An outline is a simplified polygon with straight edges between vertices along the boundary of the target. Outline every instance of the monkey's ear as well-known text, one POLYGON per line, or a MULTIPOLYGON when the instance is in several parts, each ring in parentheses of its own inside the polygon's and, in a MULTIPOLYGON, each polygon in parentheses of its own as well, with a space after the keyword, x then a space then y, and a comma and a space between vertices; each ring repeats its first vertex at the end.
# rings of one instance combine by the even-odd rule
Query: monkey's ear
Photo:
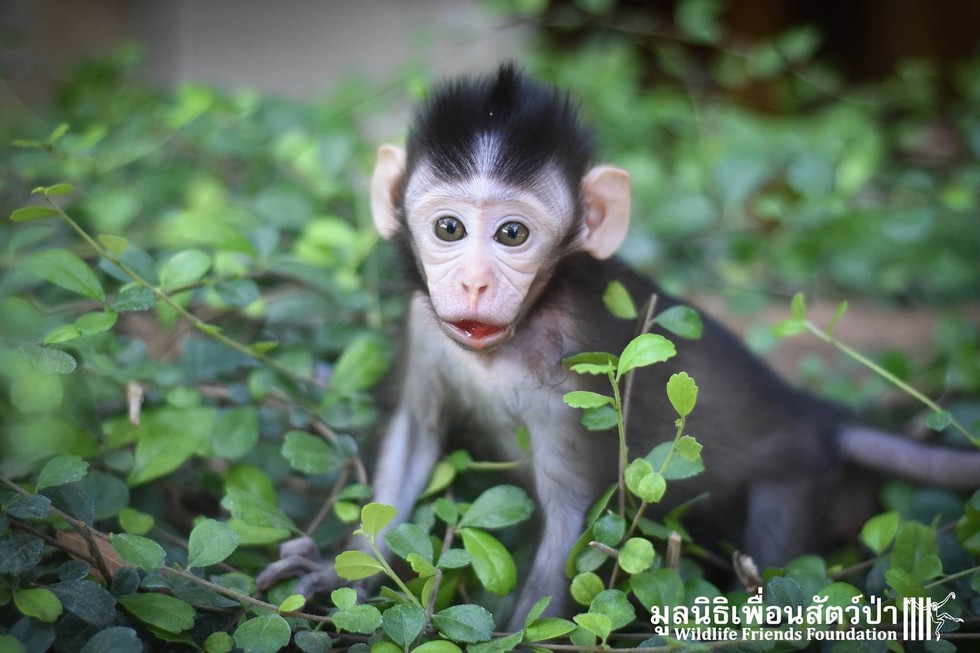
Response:
POLYGON ((629 173, 624 170, 610 166, 599 166, 590 170, 582 180, 582 194, 586 210, 584 230, 581 239, 581 248, 598 259, 605 259, 613 255, 625 239, 629 227, 631 201, 629 173))
POLYGON ((374 223, 377 231, 384 239, 389 239, 397 233, 400 227, 397 217, 397 212, 393 202, 394 191, 405 171, 406 154, 402 148, 391 145, 383 145, 378 149, 377 160, 372 175, 370 188, 371 196, 371 207, 374 223))

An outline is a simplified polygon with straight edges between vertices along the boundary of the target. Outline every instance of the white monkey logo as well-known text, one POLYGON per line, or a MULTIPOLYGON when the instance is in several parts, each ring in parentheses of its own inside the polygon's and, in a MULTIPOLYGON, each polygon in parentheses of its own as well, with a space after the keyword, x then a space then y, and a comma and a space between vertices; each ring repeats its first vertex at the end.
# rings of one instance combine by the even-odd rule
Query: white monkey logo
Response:
POLYGON ((954 592, 950 592, 945 599, 940 602, 931 604, 931 608, 935 613, 935 621, 936 625, 935 634, 937 640, 940 639, 940 631, 948 619, 951 622, 963 622, 963 619, 954 617, 945 612, 940 612, 940 608, 952 598, 956 596, 954 592))

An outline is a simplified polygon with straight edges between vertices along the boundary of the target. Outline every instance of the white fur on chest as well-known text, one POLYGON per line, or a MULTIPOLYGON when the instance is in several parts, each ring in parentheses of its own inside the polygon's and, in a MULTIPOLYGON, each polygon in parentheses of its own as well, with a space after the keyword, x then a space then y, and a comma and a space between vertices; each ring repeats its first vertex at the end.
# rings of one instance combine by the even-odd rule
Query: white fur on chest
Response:
MULTIPOLYGON (((516 447, 515 430, 521 426, 528 426, 534 441, 538 425, 575 418, 574 412, 560 401, 562 394, 576 388, 576 378, 561 364, 568 334, 562 334, 559 320, 547 328, 526 329, 510 342, 488 353, 468 351, 445 336, 423 297, 415 296, 411 306, 409 332, 412 350, 419 354, 417 361, 425 361, 425 372, 420 378, 413 372, 405 382, 416 383, 436 382, 444 387, 442 395, 457 404, 445 407, 494 438, 499 455, 508 459, 517 459, 525 455, 516 447)), ((535 441, 535 452, 544 443, 535 441)))

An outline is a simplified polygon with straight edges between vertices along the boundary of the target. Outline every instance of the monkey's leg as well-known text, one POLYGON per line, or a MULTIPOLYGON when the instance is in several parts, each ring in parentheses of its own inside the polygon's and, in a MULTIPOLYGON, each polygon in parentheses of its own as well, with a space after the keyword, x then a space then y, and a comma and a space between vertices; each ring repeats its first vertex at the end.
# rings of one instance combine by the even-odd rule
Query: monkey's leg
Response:
MULTIPOLYGON (((405 521, 411 513, 414 503, 424 488, 440 451, 440 440, 434 415, 420 417, 403 408, 396 411, 381 445, 374 483, 376 502, 392 505, 399 511, 389 528, 405 521)), ((312 538, 305 536, 283 543, 280 548, 280 560, 269 565, 256 579, 258 588, 265 589, 284 579, 299 576, 297 592, 309 598, 319 592, 329 591, 347 583, 337 576, 332 561, 322 559, 312 538)), ((359 537, 351 547, 371 554, 366 542, 359 537)), ((383 553, 388 554, 382 537, 376 542, 383 553)), ((363 591, 367 587, 366 582, 357 588, 363 591)))
POLYGON ((811 479, 803 480, 758 482, 750 489, 743 541, 745 552, 754 559, 760 570, 768 566, 784 564, 793 558, 819 546, 814 541, 820 520, 820 503, 819 490, 811 479))

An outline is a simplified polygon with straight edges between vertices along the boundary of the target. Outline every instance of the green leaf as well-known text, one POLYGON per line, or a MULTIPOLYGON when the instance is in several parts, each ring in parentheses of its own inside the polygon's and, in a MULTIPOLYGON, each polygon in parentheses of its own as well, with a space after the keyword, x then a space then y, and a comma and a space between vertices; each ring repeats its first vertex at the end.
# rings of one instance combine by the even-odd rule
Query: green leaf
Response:
POLYGON ((471 558, 471 565, 481 583, 484 587, 498 596, 502 596, 510 592, 516 586, 516 566, 511 555, 503 545, 498 540, 488 533, 472 528, 463 528, 459 531, 465 549, 471 558))
POLYGON ((176 634, 194 627, 195 610, 188 603, 168 595, 157 593, 144 593, 121 596, 117 599, 122 606, 141 621, 149 625, 167 632, 176 634))
POLYGON ((345 631, 368 635, 373 633, 382 625, 382 614, 374 605, 354 605, 347 610, 337 612, 332 616, 335 626, 345 631))
POLYGON ((592 527, 593 535, 595 540, 610 547, 615 547, 619 545, 625 533, 626 525, 625 519, 616 514, 606 514, 596 520, 592 527))
POLYGON ((370 555, 361 551, 352 550, 345 551, 336 556, 335 561, 335 569, 337 574, 341 577, 348 580, 358 580, 370 577, 385 571, 380 562, 370 555))
POLYGON ((832 334, 833 330, 838 322, 842 317, 847 309, 848 305, 846 300, 840 303, 837 308, 827 328, 827 332, 832 334))
MULTIPOLYGON (((53 410, 61 404, 64 394, 63 384, 58 376, 51 374, 43 374, 33 370, 16 377, 11 385, 10 392, 11 402, 20 413, 41 412, 53 410)), ((38 451, 42 456, 50 452, 50 450, 38 451)))
POLYGON ((60 601, 54 593, 44 588, 22 589, 15 592, 13 596, 14 603, 21 614, 38 620, 45 623, 54 623, 62 613, 63 607, 60 601))
POLYGON ((139 511, 135 509, 127 507, 122 510, 118 517, 120 525, 126 532, 139 535, 143 535, 151 530, 155 523, 153 516, 139 511))
MULTIPOLYGON (((518 631, 508 636, 490 640, 490 641, 467 646, 467 653, 508 653, 521 643, 524 636, 523 631, 518 631)), ((444 643, 454 647, 455 645, 444 640, 436 640, 428 643, 444 643)), ((412 653, 420 650, 420 648, 414 649, 412 653)))
POLYGON ((344 394, 369 391, 383 377, 388 368, 388 349, 380 339, 373 335, 364 335, 354 339, 343 351, 335 364, 330 381, 330 388, 344 394))
POLYGON ((570 586, 570 592, 573 599, 581 605, 588 606, 598 594, 604 590, 604 584, 597 574, 593 572, 587 572, 578 574, 574 577, 570 586))
POLYGON ((112 535, 111 542, 114 549, 127 564, 137 567, 149 572, 157 570, 163 566, 166 555, 165 550, 153 540, 137 535, 124 533, 112 535))
POLYGON ((655 552, 651 542, 643 538, 634 537, 627 540, 620 550, 618 561, 620 567, 629 574, 636 574, 644 571, 650 568, 653 564, 655 557, 655 552))
POLYGON ((278 608, 280 613, 293 612, 301 609, 305 605, 307 601, 306 597, 301 594, 292 594, 285 598, 280 604, 278 608))
POLYGON ((160 286, 164 289, 170 291, 197 283, 208 271, 211 267, 212 263, 211 257, 199 250, 187 249, 175 254, 162 265, 159 271, 160 286))
POLYGON ((460 527, 472 527, 484 529, 497 529, 513 525, 525 520, 533 513, 534 505, 526 491, 519 487, 511 485, 498 485, 490 488, 482 493, 471 505, 459 523, 460 527))
POLYGON ((432 615, 432 623, 444 636, 456 641, 467 643, 474 643, 488 641, 491 637, 494 625, 493 618, 489 612, 481 606, 469 604, 463 604, 450 607, 432 615))
POLYGON ((210 444, 216 455, 222 458, 232 460, 241 458, 250 453, 257 443, 259 436, 259 418, 257 408, 250 406, 242 406, 223 410, 216 417, 210 444))
POLYGON ((224 560, 236 550, 239 544, 239 534, 226 523, 217 521, 213 519, 204 519, 193 528, 188 541, 188 553, 187 568, 204 567, 215 564, 224 560))
POLYGON ((361 524, 364 531, 371 536, 377 536, 395 517, 398 511, 392 506, 379 503, 369 503, 364 506, 361 511, 361 524))
POLYGON ((81 457, 73 455, 61 455, 51 459, 45 464, 39 473, 34 492, 39 492, 46 488, 62 485, 80 480, 87 474, 89 465, 81 457))
POLYGON ((862 529, 860 535, 861 541, 877 555, 881 555, 893 541, 897 532, 900 518, 898 512, 890 511, 876 516, 869 519, 862 529))
POLYGON ((14 210, 10 215, 10 219, 15 222, 23 222, 44 219, 59 216, 59 212, 49 207, 43 206, 30 206, 14 210))
POLYGON ((452 569, 461 568, 470 565, 472 561, 470 554, 463 549, 452 548, 446 551, 439 558, 437 566, 442 569, 452 569))
POLYGON ((693 379, 685 372, 672 374, 666 385, 668 398, 675 411, 682 417, 687 417, 695 407, 698 391, 698 387, 693 379))
POLYGON ((618 423, 618 417, 614 408, 610 405, 606 405, 595 409, 584 409, 580 422, 590 431, 601 431, 616 427, 618 423))
POLYGON ((924 419, 926 426, 932 430, 939 432, 946 428, 952 421, 952 416, 948 411, 943 410, 931 411, 924 419))
POLYGON ((274 503, 235 487, 229 487, 221 503, 222 507, 230 511, 232 516, 251 526, 289 530, 295 530, 294 524, 280 507, 274 503))
POLYGON ((563 395, 563 400, 569 407, 584 409, 596 408, 613 403, 614 401, 612 397, 589 391, 571 391, 563 395))
POLYGON ((545 618, 537 620, 525 627, 525 641, 530 642, 536 642, 545 641, 561 637, 571 632, 576 626, 573 622, 559 618, 545 618))
POLYGON ((385 533, 384 538, 391 551, 401 558, 407 560, 409 555, 416 554, 420 556, 427 562, 432 563, 434 553, 432 542, 427 532, 416 524, 406 522, 385 533))
POLYGON ((701 459, 701 452, 703 448, 701 444, 694 438, 688 435, 685 435, 677 440, 677 454, 684 459, 693 463, 698 463, 701 459))
POLYGON ((885 579, 888 585, 894 589, 899 597, 926 597, 927 593, 921 581, 917 580, 913 575, 903 569, 893 567, 885 571, 885 579))
POLYGON ((443 490, 449 486, 455 478, 457 471, 454 465, 449 460, 440 460, 434 468, 428 484, 421 496, 424 498, 431 496, 443 490))
POLYGON ((75 358, 65 352, 58 349, 26 345, 17 349, 32 365, 37 371, 46 374, 70 374, 76 369, 77 365, 75 358))
MULTIPOLYGON (((234 638, 226 632, 218 631, 210 634, 205 640, 202 647, 205 653, 230 653, 234 647, 234 638)), ((325 651, 329 650, 329 644, 326 648, 321 650, 325 651)), ((304 633, 297 633, 297 638, 304 633)), ((309 650, 299 646, 304 651, 309 650)), ((140 653, 143 649, 139 649, 140 653)))
POLYGON ((117 236, 104 234, 100 234, 98 237, 100 242, 113 254, 119 256, 129 245, 128 239, 117 236))
POLYGON ((6 513, 15 518, 24 520, 41 519, 45 519, 50 516, 52 508, 51 500, 47 497, 43 495, 36 495, 26 496, 21 495, 6 506, 6 513))
POLYGON ((602 352, 587 352, 563 359, 562 363, 568 366, 574 372, 580 374, 606 375, 614 371, 619 361, 618 357, 608 353, 602 352))
POLYGON ((662 499, 666 489, 666 480, 662 473, 656 471, 644 477, 638 483, 636 495, 647 503, 657 503, 662 499))
POLYGON ((0 537, 0 573, 11 574, 20 574, 35 567, 41 560, 44 545, 42 540, 36 536, 21 532, 14 532, 0 537))
POLYGON ((525 618, 524 624, 527 626, 540 618, 541 614, 545 611, 552 600, 552 596, 544 596, 537 601, 528 612, 525 618))
POLYGON ((803 322, 806 318, 806 310, 805 297, 802 292, 797 292, 791 300, 791 314, 793 319, 803 322))
POLYGON ((706 44, 715 43, 722 37, 722 26, 719 20, 725 5, 719 0, 681 0, 674 9, 674 19, 682 34, 695 43, 706 44))
POLYGON ((83 335, 92 335, 110 330, 115 324, 118 317, 116 313, 112 312, 93 312, 80 316, 74 323, 75 328, 83 335))
POLYGON ((603 295, 603 302, 608 311, 618 318, 625 319, 635 319, 637 316, 637 310, 628 292, 622 283, 614 280, 607 285, 603 295))
POLYGON ((69 130, 69 123, 61 123, 52 131, 47 140, 47 145, 53 145, 59 141, 69 130))
POLYGON ((341 460, 335 449, 321 438, 302 431, 291 431, 286 434, 282 449, 282 454, 290 463, 293 468, 307 474, 318 474, 328 472, 340 466, 341 460))
MULTIPOLYGON (((65 609, 83 621, 98 628, 105 627, 117 617, 115 608, 117 600, 110 592, 97 583, 87 580, 74 579, 49 585, 48 589, 55 593, 65 609)), ((82 566, 87 572, 87 565, 82 566)))
POLYGON ((348 610, 355 606, 357 601, 357 594, 355 590, 351 588, 343 587, 331 592, 331 600, 335 606, 341 610, 348 610))
POLYGON ((904 522, 899 526, 890 558, 892 567, 903 570, 911 575, 915 580, 924 582, 937 576, 942 572, 942 567, 938 557, 938 548, 935 530, 926 525, 915 522, 904 522))
POLYGON ((267 614, 248 620, 237 628, 233 636, 237 646, 243 649, 245 653, 275 653, 289 644, 291 632, 288 622, 281 616, 277 614, 267 614))
POLYGON ((653 465, 647 460, 643 458, 636 458, 627 465, 624 475, 627 487, 633 494, 637 494, 639 490, 639 484, 642 479, 651 474, 655 473, 653 465))
POLYGON ((589 613, 606 615, 610 620, 610 626, 612 630, 617 630, 633 622, 636 618, 635 610, 624 592, 616 589, 607 589, 597 594, 589 606, 589 613))
POLYGON ((210 408, 200 407, 198 408, 166 408, 155 411, 144 411, 138 431, 138 439, 134 456, 134 463, 126 481, 132 486, 138 485, 163 476, 178 468, 195 453, 201 450, 210 437, 214 420, 214 410, 210 408))
MULTIPOLYGON (((144 653, 145 648, 134 629, 120 626, 114 626, 99 631, 89 639, 78 653, 105 653, 110 651, 114 653, 144 653)), ((210 653, 227 653, 227 651, 218 652, 205 649, 210 653)))
POLYGON ((260 298, 260 292, 258 287, 255 282, 250 279, 236 279, 218 282, 215 286, 215 289, 221 299, 232 306, 243 307, 248 306, 260 298))
POLYGON ((612 629, 611 621, 608 616, 602 614, 586 613, 574 615, 573 619, 575 623, 596 636, 604 643, 611 633, 612 629))
POLYGON ((633 575, 630 579, 630 587, 635 595, 642 605, 647 607, 658 606, 665 607, 683 604, 685 599, 685 590, 683 582, 677 572, 670 569, 658 569, 653 571, 633 575))
POLYGON ((636 337, 626 346, 620 358, 616 375, 621 378, 631 370, 667 360, 676 354, 676 348, 670 341, 658 334, 646 333, 636 337))
POLYGON ((402 647, 406 647, 416 640, 425 624, 425 611, 421 607, 407 604, 399 604, 390 608, 383 613, 381 626, 382 630, 393 642, 402 647))
POLYGON ((70 194, 74 189, 72 185, 68 183, 58 183, 44 189, 44 194, 50 196, 61 196, 70 194))
POLYGON ((688 306, 680 305, 668 308, 656 316, 654 323, 677 336, 687 339, 697 339, 701 337, 703 330, 703 325, 699 313, 688 306))
MULTIPOLYGON (((669 465, 662 472, 665 480, 674 480, 692 477, 704 471, 704 466, 702 460, 692 461, 682 456, 675 455, 671 459, 669 465)), ((668 441, 658 445, 648 454, 644 457, 652 466, 656 470, 662 469, 674 444, 668 441)))
POLYGON ((805 332, 807 328, 804 321, 791 318, 775 324, 772 328, 773 335, 777 338, 783 338, 798 335, 805 332))
POLYGON ((31 261, 31 265, 38 275, 53 284, 101 303, 105 303, 105 293, 96 275, 84 261, 74 254, 64 249, 51 249, 36 254, 31 261))
POLYGON ((73 325, 62 325, 51 330, 45 337, 43 343, 45 345, 57 344, 66 342, 82 336, 82 332, 73 325))
POLYGON ((111 309, 116 312, 133 311, 144 311, 149 310, 156 306, 157 299, 153 291, 147 288, 140 286, 131 286, 118 293, 111 304, 111 309))

